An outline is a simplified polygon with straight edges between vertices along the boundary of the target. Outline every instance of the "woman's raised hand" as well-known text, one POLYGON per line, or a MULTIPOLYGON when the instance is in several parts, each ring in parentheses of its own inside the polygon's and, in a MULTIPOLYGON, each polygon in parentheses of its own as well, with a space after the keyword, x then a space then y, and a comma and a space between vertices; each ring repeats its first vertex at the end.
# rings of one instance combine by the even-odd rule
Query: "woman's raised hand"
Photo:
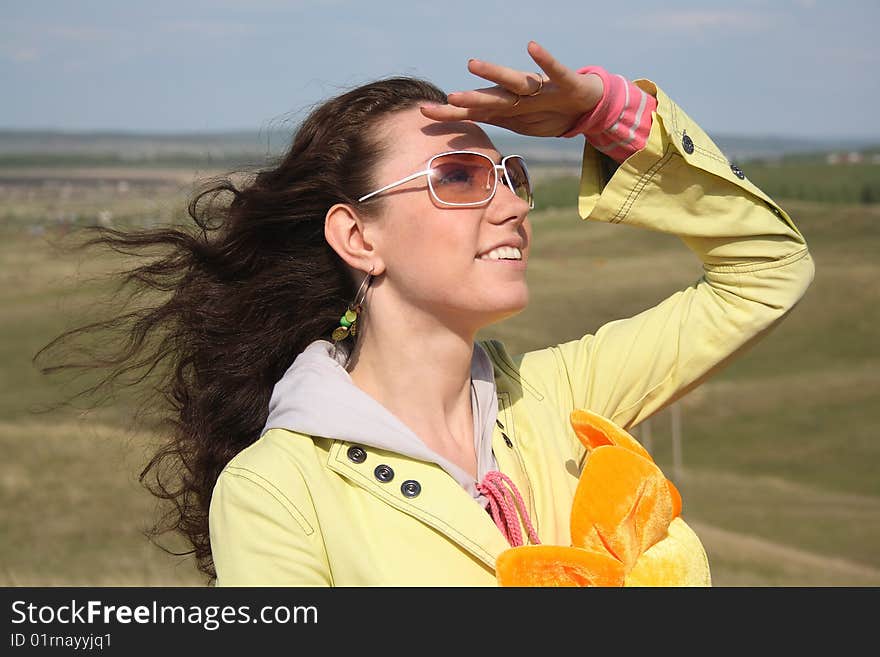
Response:
POLYGON ((527 48, 529 54, 544 73, 526 72, 475 59, 468 60, 468 69, 471 73, 494 83, 494 86, 447 94, 448 105, 426 104, 421 106, 422 115, 440 121, 470 120, 499 126, 529 136, 559 136, 575 126, 582 115, 595 107, 603 95, 603 83, 597 75, 582 75, 558 62, 548 51, 532 40, 527 48))

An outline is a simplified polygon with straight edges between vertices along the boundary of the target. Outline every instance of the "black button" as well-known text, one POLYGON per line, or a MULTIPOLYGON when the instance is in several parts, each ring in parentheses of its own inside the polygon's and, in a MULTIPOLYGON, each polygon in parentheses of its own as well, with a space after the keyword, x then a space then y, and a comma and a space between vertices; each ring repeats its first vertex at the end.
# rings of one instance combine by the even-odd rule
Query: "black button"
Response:
POLYGON ((374 475, 376 479, 382 482, 387 482, 391 481, 394 477, 394 473, 393 469, 389 466, 384 464, 379 464, 374 470, 374 475))
POLYGON ((694 152, 694 144, 691 138, 686 134, 687 133, 683 134, 682 143, 683 148, 686 153, 691 154, 694 152))
POLYGON ((347 455, 350 460, 355 463, 362 463, 367 459, 367 454, 363 448, 356 446, 351 446, 347 451, 347 455))
POLYGON ((419 495, 421 490, 421 487, 418 481, 412 480, 405 480, 401 486, 401 491, 404 496, 409 498, 413 498, 419 495))
POLYGON ((733 172, 738 178, 743 179, 745 178, 745 175, 741 169, 735 164, 731 163, 730 167, 733 172))

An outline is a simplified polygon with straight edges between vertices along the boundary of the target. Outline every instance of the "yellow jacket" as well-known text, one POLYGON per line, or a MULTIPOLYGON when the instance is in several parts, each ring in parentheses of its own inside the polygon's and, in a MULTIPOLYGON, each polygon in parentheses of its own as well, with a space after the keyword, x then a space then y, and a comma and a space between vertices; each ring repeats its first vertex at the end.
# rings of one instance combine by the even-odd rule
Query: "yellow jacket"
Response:
MULTIPOLYGON (((631 318, 613 321, 580 339, 513 356, 497 341, 481 342, 493 364, 498 405, 492 448, 499 468, 519 487, 542 544, 570 545, 569 514, 585 451, 568 421, 572 409, 587 408, 629 429, 701 383, 740 350, 761 337, 797 304, 814 278, 814 264, 804 238, 786 212, 745 177, 695 123, 649 79, 634 82, 659 101, 646 147, 623 162, 606 184, 597 150, 585 144, 578 213, 584 219, 634 225, 679 236, 704 264, 704 274, 697 282, 631 318)), ((481 505, 442 467, 392 451, 273 427, 229 462, 215 485, 209 516, 211 542, 218 586, 242 585, 423 586, 495 586, 494 558, 510 546, 481 505)), ((697 538, 680 517, 669 530, 702 550, 697 538)))

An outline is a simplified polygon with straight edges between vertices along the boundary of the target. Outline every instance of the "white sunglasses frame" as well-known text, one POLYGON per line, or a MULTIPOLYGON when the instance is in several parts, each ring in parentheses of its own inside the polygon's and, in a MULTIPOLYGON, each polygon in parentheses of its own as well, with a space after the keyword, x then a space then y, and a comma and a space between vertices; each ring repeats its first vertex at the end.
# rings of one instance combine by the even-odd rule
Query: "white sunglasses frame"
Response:
POLYGON ((503 157, 500 164, 496 164, 487 154, 466 150, 455 150, 436 154, 428 160, 426 169, 410 175, 367 194, 359 198, 357 202, 362 202, 386 191, 422 176, 428 175, 428 185, 431 197, 441 205, 457 207, 474 207, 488 204, 492 199, 497 191, 499 177, 498 172, 500 170, 508 188, 519 198, 507 174, 505 163, 512 158, 518 158, 521 162, 529 183, 530 198, 529 203, 529 208, 534 209, 534 196, 532 190, 531 179, 523 156, 513 154, 503 157), (493 167, 494 177, 494 183, 492 191, 485 200, 477 202, 459 203, 444 201, 440 199, 433 187, 431 176, 433 162, 438 158, 456 154, 476 155, 489 161, 493 167))

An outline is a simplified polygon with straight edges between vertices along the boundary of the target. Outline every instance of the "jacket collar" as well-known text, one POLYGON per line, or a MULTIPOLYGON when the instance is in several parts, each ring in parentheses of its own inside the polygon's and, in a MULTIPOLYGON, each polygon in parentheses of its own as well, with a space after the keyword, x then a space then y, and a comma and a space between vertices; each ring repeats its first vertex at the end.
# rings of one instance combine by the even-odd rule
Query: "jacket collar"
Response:
POLYGON ((362 446, 344 441, 335 441, 329 451, 327 467, 386 503, 430 526, 465 549, 494 571, 496 557, 510 546, 485 509, 474 501, 468 492, 436 464, 418 461, 391 451, 362 446), (350 448, 361 449, 367 454, 361 463, 349 457, 350 448), (383 465, 382 479, 377 478, 376 468, 383 465), (388 480, 388 468, 393 476, 388 480), (404 493, 404 489, 410 490, 410 496, 404 493), (418 490, 417 494, 412 497, 412 490, 418 490))
MULTIPOLYGON (((379 402, 356 386, 344 366, 346 355, 345 349, 333 350, 333 344, 325 340, 317 340, 310 344, 295 360, 275 386, 270 400, 268 417, 262 433, 272 428, 281 428, 307 435, 345 441, 397 453, 440 466, 474 499, 484 502, 476 487, 476 480, 459 466, 430 449, 419 436, 379 402)), ((479 480, 488 471, 497 467, 492 450, 492 440, 498 409, 493 365, 487 353, 479 343, 474 343, 471 367, 471 400, 474 419, 474 441, 477 458, 479 480)))

